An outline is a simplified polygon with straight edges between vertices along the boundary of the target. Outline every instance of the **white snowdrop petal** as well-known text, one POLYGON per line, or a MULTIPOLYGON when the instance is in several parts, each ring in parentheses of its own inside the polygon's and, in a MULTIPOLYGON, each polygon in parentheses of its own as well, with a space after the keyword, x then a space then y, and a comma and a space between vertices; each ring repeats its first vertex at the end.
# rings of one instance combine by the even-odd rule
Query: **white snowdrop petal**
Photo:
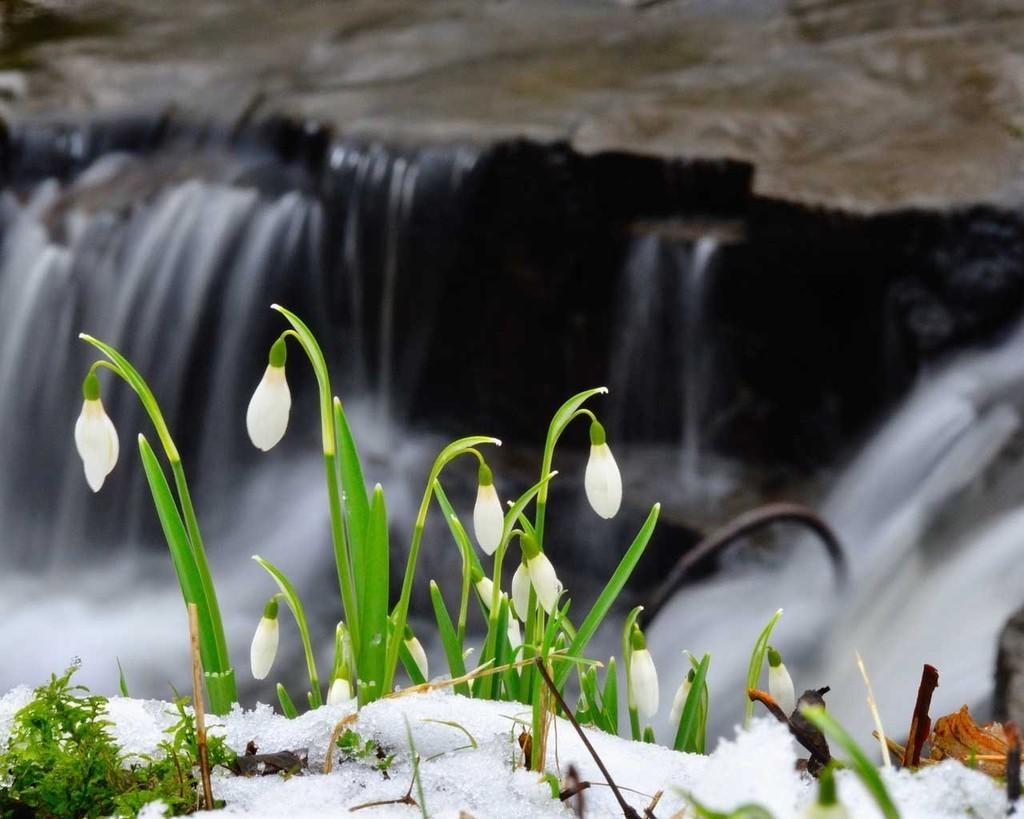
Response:
POLYGON ((247 430, 253 445, 266 452, 276 445, 284 436, 287 426, 291 403, 290 391, 286 380, 284 368, 268 365, 262 379, 253 394, 248 406, 246 417, 247 430))
POLYGON ((269 673, 275 658, 279 641, 279 627, 278 620, 262 617, 259 623, 250 647, 250 655, 251 671, 254 678, 260 680, 265 679, 269 673))
POLYGON ((351 684, 347 679, 337 678, 331 685, 328 691, 326 703, 329 705, 333 705, 349 701, 352 697, 351 684))
POLYGON ((418 638, 412 637, 406 641, 406 646, 424 679, 429 681, 428 666, 428 661, 424 650, 418 638))
POLYGON ((542 607, 550 615, 557 602, 558 598, 562 590, 562 586, 550 561, 542 551, 527 561, 527 568, 532 586, 542 607))
POLYGON ((633 652, 630 659, 630 678, 634 704, 641 715, 648 718, 652 717, 657 713, 659 702, 659 687, 656 669, 651 655, 648 649, 644 648, 633 652))
POLYGON ((516 570, 513 576, 511 586, 512 602, 516 617, 525 622, 528 615, 529 597, 531 583, 529 574, 524 564, 521 561, 519 566, 516 570))
POLYGON ((684 707, 692 685, 687 676, 677 690, 674 697, 670 713, 670 724, 674 726, 678 725, 684 707))
POLYGON ((493 598, 493 581, 484 575, 480 580, 476 582, 475 587, 481 599, 486 610, 490 612, 493 598))
POLYGON ((786 715, 791 715, 796 707, 795 689, 790 675, 783 662, 774 667, 769 666, 768 677, 769 692, 786 715))
POLYGON ((82 460, 87 482, 94 493, 100 490, 107 476, 113 469, 116 463, 119 451, 119 443, 115 427, 105 412, 100 399, 88 400, 83 401, 83 408, 75 424, 75 440, 77 450, 82 460))
POLYGON ((474 533, 481 548, 487 555, 493 555, 500 543, 504 525, 504 517, 502 507, 493 483, 479 486, 473 514, 474 533))
POLYGON ((519 622, 515 617, 508 618, 507 633, 508 639, 512 650, 514 651, 522 645, 522 640, 519 622))
POLYGON ((607 519, 613 518, 621 507, 622 487, 621 476, 615 460, 607 444, 592 445, 585 473, 585 490, 589 503, 598 515, 607 519))

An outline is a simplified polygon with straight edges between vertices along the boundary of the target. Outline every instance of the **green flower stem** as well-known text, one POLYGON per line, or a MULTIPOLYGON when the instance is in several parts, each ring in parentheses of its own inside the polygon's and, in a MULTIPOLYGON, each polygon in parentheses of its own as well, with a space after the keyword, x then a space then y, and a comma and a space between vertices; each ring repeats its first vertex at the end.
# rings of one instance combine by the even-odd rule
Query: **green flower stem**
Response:
POLYGON ((625 671, 627 702, 632 738, 635 741, 640 741, 642 737, 639 722, 639 718, 632 689, 631 668, 631 658, 632 650, 631 639, 633 627, 639 615, 643 610, 643 606, 638 606, 630 611, 625 620, 622 636, 623 666, 625 671))
POLYGON ((319 707, 323 702, 315 660, 311 644, 307 622, 301 600, 287 576, 269 561, 255 554, 252 558, 274 579, 295 619, 305 655, 311 689, 310 700, 312 707, 319 707))
POLYGON ((322 350, 308 326, 295 314, 275 303, 272 308, 283 315, 293 328, 282 333, 281 338, 292 337, 297 341, 307 356, 313 369, 318 385, 320 406, 322 441, 331 524, 332 543, 344 611, 355 655, 359 654, 359 612, 344 516, 343 504, 339 484, 339 469, 336 457, 336 433, 333 402, 328 369, 322 350))
POLYGON ((238 699, 236 687, 216 592, 180 457, 158 403, 148 384, 129 361, 113 347, 83 332, 80 338, 100 350, 110 361, 96 361, 89 369, 90 375, 102 367, 110 370, 126 381, 136 394, 155 428, 173 472, 180 507, 183 515, 194 568, 199 578, 203 599, 195 600, 201 607, 201 621, 211 633, 207 635, 207 643, 213 642, 213 655, 203 658, 212 708, 218 713, 225 713, 227 709, 221 710, 226 699, 228 707, 238 699))
MULTIPOLYGON (((555 447, 561 435, 572 420, 580 414, 578 411, 583 403, 594 395, 608 393, 607 387, 600 387, 581 392, 567 400, 552 417, 545 444, 541 470, 542 477, 551 472, 555 447)), ((542 550, 548 489, 545 483, 537 497, 535 521, 535 537, 542 550)))
POLYGON ((196 565, 209 608, 210 618, 213 622, 219 667, 216 671, 225 672, 232 670, 219 606, 213 581, 200 532, 197 519, 185 477, 181 459, 171 461, 171 467, 184 518, 196 565))
POLYGON ((384 680, 381 690, 383 695, 392 689, 397 664, 400 646, 403 642, 413 581, 427 515, 436 480, 447 463, 460 455, 470 453, 475 446, 482 444, 500 445, 500 440, 486 436, 471 436, 456 441, 445 447, 435 460, 428 478, 415 523, 400 596, 392 615, 395 627, 389 639, 385 659, 384 680))

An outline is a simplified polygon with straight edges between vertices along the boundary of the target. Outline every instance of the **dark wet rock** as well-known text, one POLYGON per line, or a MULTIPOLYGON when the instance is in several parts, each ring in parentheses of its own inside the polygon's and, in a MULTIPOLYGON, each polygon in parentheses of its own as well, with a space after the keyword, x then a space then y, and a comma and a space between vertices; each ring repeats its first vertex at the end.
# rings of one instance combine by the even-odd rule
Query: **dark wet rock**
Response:
POLYGON ((91 0, 68 4, 22 1, 0 54, 0 68, 26 80, 27 91, 4 104, 8 113, 97 112, 167 103, 220 122, 277 111, 333 124, 349 134, 407 144, 455 140, 485 144, 518 137, 568 141, 583 153, 619 152, 737 158, 756 164, 758 194, 865 210, 912 205, 1018 203, 1024 200, 1024 101, 1019 44, 1024 38, 1024 7, 1014 0, 927 0, 678 0, 630 7, 615 2, 556 0, 471 1, 361 0, 339 4, 298 1, 286 9, 247 0, 210 5, 200 0, 158 5, 144 0, 91 0))
POLYGON ((1014 719, 1020 725, 1024 719, 1024 608, 1012 616, 1005 625, 999 637, 995 673, 995 689, 993 707, 993 717, 996 721, 1003 722, 1014 719))

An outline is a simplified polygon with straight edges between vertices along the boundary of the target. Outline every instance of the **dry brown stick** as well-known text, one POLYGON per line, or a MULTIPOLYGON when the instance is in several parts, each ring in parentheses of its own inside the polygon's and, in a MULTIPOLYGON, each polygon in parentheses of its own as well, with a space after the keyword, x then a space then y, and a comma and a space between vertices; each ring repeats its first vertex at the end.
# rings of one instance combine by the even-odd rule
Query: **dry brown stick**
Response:
POLYGON ((1015 813, 1017 801, 1021 798, 1021 738, 1016 721, 1010 720, 1003 725, 1009 748, 1006 758, 1006 787, 1008 802, 1007 816, 1015 813))
POLYGON ((565 702, 549 674, 541 657, 537 657, 534 661, 541 676, 559 705, 571 723, 601 772, 612 791, 626 819, 641 819, 636 810, 626 803, 619 789, 614 782, 603 762, 579 724, 571 710, 565 702))
POLYGON ((189 603, 188 608, 191 648, 193 687, 193 701, 199 762, 205 807, 205 811, 214 809, 208 752, 204 706, 202 691, 202 671, 199 641, 198 611, 195 603, 189 603))
POLYGON ((655 819, 654 815, 654 811, 663 795, 663 791, 658 790, 651 799, 651 801, 648 806, 644 810, 644 815, 650 819, 655 819))
POLYGON ((920 764, 922 749, 930 733, 931 723, 929 713, 932 696, 934 691, 938 686, 938 671, 932 665, 924 664, 909 732, 907 746, 902 761, 903 767, 918 767, 920 764))

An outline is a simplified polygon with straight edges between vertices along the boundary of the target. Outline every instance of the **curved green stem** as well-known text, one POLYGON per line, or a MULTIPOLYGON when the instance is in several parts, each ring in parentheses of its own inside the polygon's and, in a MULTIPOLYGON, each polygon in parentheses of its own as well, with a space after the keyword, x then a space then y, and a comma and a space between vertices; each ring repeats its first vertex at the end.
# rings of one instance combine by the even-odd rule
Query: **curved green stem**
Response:
POLYGON ((288 578, 275 565, 255 554, 252 558, 274 579, 295 619, 299 632, 305 655, 311 690, 311 703, 314 708, 323 704, 317 671, 306 619, 300 598, 288 578))
POLYGON ((324 355, 313 333, 297 315, 275 303, 272 308, 284 316, 294 329, 283 332, 281 338, 293 337, 299 344, 310 361, 318 384, 321 418, 322 445, 331 522, 331 534, 340 591, 346 620, 356 656, 359 650, 359 611, 341 493, 339 485, 339 472, 336 454, 336 434, 332 395, 328 369, 324 355))
MULTIPOLYGON (((583 403, 594 395, 608 393, 607 387, 600 387, 580 392, 566 401, 556 412, 552 418, 546 439, 541 468, 541 476, 548 475, 551 471, 555 447, 561 435, 572 420, 582 413, 578 412, 583 403)), ((535 522, 535 537, 542 550, 547 500, 547 489, 546 484, 541 490, 537 498, 535 522)), ((587 411, 593 419, 593 414, 587 411)))
POLYGON ((501 445, 500 440, 489 436, 470 436, 456 441, 445 447, 435 460, 428 478, 415 523, 400 596, 392 615, 395 628, 389 639, 385 660, 384 682, 381 691, 386 692, 392 688, 398 659, 400 645, 403 641, 413 581, 427 515, 435 483, 443 468, 452 460, 460 455, 472 452, 477 445, 486 444, 501 445))

